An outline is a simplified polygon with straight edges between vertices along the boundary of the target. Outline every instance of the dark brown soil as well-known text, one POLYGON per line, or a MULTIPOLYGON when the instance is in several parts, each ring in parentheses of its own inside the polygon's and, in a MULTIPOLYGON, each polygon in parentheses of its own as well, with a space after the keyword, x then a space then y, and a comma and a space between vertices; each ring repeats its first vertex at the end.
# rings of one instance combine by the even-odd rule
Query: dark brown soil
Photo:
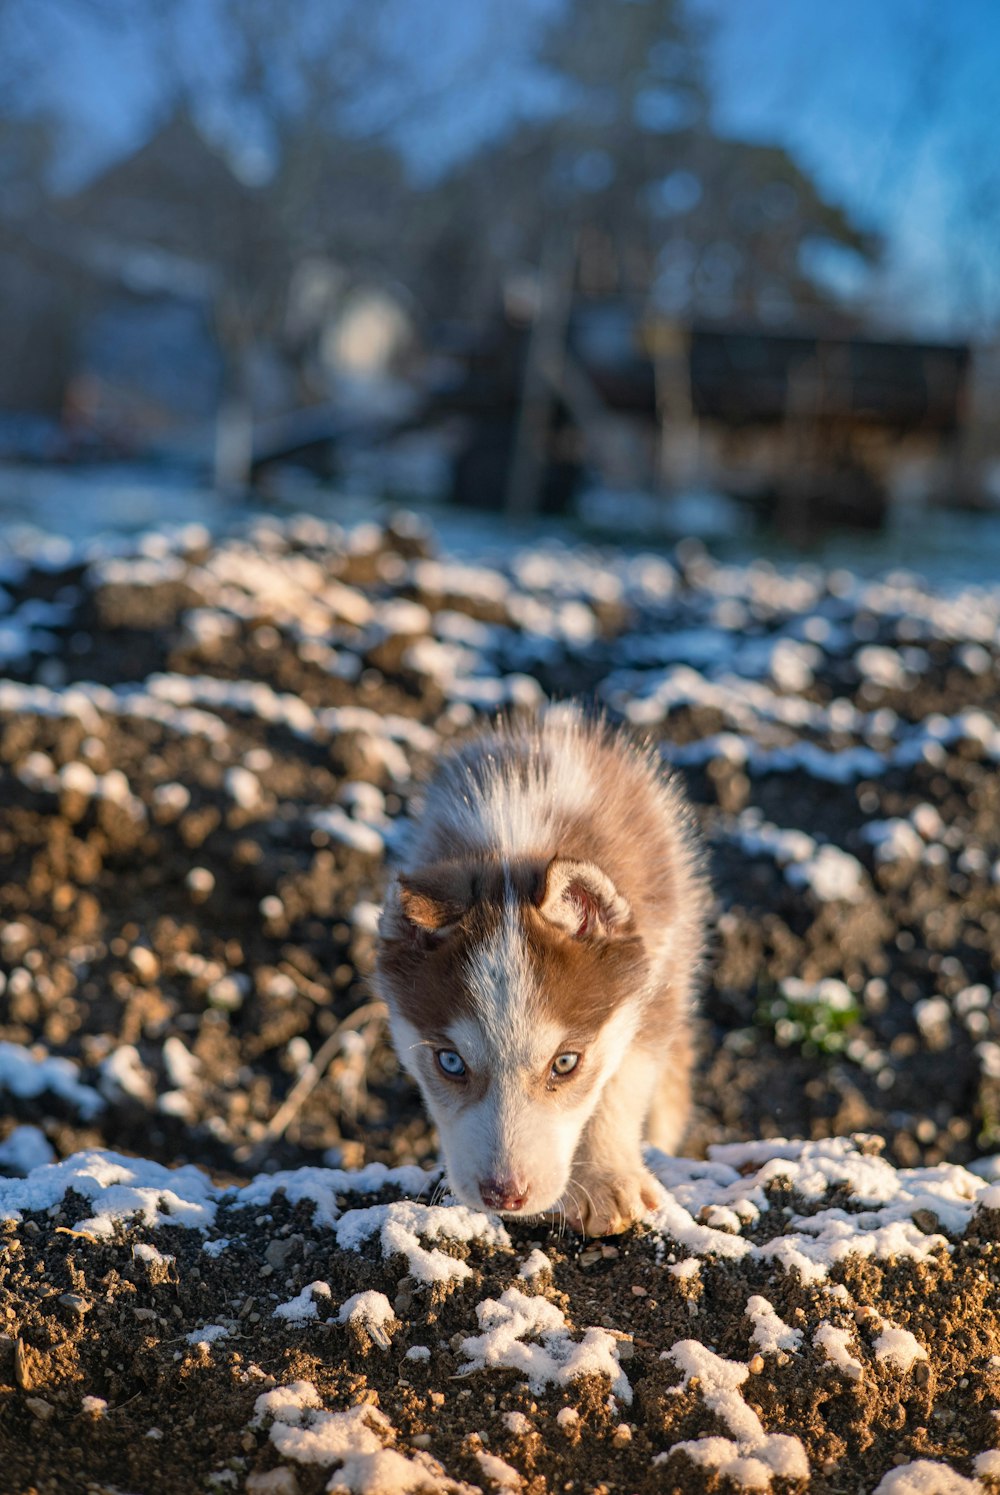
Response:
MULTIPOLYGON (((277 1138, 266 1130, 308 1058, 363 1004, 386 860, 312 821, 353 783, 376 785, 390 824, 404 814, 412 789, 398 758, 419 778, 434 750, 472 717, 445 672, 418 667, 409 648, 445 612, 490 625, 476 679, 531 675, 545 693, 600 698, 629 641, 706 625, 719 608, 719 579, 697 554, 685 558, 673 593, 601 590, 549 566, 549 582, 495 589, 455 572, 420 570, 427 539, 407 524, 353 538, 307 526, 269 532, 241 551, 192 539, 168 556, 106 568, 24 569, 4 582, 15 611, 33 600, 62 602, 7 675, 45 689, 0 701, 0 1040, 71 1060, 105 1103, 90 1116, 48 1088, 33 1096, 1 1094, 0 1142, 19 1123, 39 1125, 58 1157, 101 1146, 169 1163, 196 1162, 222 1181, 300 1165, 433 1162, 436 1147, 413 1088, 400 1073, 376 1016, 345 1043, 277 1138), (284 706, 215 704, 202 686, 191 703, 220 724, 214 736, 146 709, 155 674, 268 686, 312 708, 361 707, 431 730, 386 738, 358 721, 302 726, 284 706), (141 810, 120 797, 59 785, 53 777, 71 763, 122 773, 141 810), (568 597, 590 617, 582 637, 534 619, 523 599, 555 609, 568 597), (78 704, 65 691, 76 680, 119 689, 119 706, 78 704), (138 1056, 128 1094, 109 1075, 107 1062, 128 1045, 138 1056), (227 774, 245 765, 259 785, 259 802, 241 806, 227 774), (305 615, 305 600, 322 588, 340 588, 319 624, 305 615), (395 598, 429 608, 433 623, 383 611, 395 598)), ((511 1282, 484 1247, 475 1280, 403 1321, 388 1354, 354 1343, 341 1325, 285 1330, 249 1308, 269 1239, 293 1239, 281 1296, 316 1277, 331 1282, 334 1302, 368 1286, 398 1298, 399 1265, 333 1251, 305 1208, 276 1205, 261 1226, 241 1221, 240 1250, 212 1260, 188 1231, 153 1236, 177 1260, 160 1282, 131 1260, 132 1236, 99 1245, 57 1233, 58 1216, 16 1227, 0 1260, 0 1287, 12 1338, 0 1341, 0 1486, 14 1490, 181 1491, 204 1487, 213 1470, 232 1486, 278 1461, 265 1429, 247 1430, 262 1380, 312 1380, 332 1410, 375 1396, 401 1440, 427 1431, 450 1476, 486 1487, 474 1435, 518 1469, 530 1491, 725 1488, 679 1454, 653 1468, 650 1452, 711 1428, 694 1388, 670 1396, 681 1375, 658 1354, 686 1334, 745 1360, 747 1293, 766 1292, 783 1318, 791 1302, 816 1323, 818 1296, 729 1265, 706 1269, 695 1315, 676 1286, 666 1294, 651 1235, 618 1242, 618 1256, 585 1268, 575 1242, 552 1243, 571 1320, 633 1334, 631 1441, 615 1435, 604 1383, 577 1390, 583 1421, 570 1437, 552 1419, 565 1397, 532 1396, 511 1371, 485 1389, 456 1382, 450 1335, 474 1332, 473 1305, 511 1282), (183 1342, 187 1331, 228 1312, 239 1328, 205 1355, 183 1342), (530 1416, 533 1432, 517 1439, 499 1420, 511 1408, 530 1416), (81 1395, 104 1396, 112 1410, 100 1417, 79 1412, 81 1395), (429 1365, 401 1357, 434 1333, 429 1365), (67 1291, 94 1303, 85 1315, 60 1304, 67 1291), (31 1411, 30 1394, 55 1410, 31 1411)), ((911 766, 835 784, 805 774, 746 771, 719 758, 686 774, 709 849, 719 904, 703 998, 697 1110, 687 1149, 695 1157, 714 1141, 877 1133, 898 1166, 967 1161, 1000 1145, 1000 1070, 990 1058, 1000 1027, 994 972, 1000 967, 1000 787, 991 752, 962 737, 911 766), (788 881, 772 856, 749 856, 732 827, 745 807, 849 851, 865 868, 865 891, 856 903, 826 902, 788 881), (844 980, 857 1001, 849 1024, 816 1043, 783 1029, 773 1006, 785 978, 844 980), (879 863, 863 827, 931 804, 942 818, 939 859, 879 863), (936 1018, 916 1005, 934 996, 944 1003, 936 1018)), ((858 1385, 837 1382, 814 1349, 751 1380, 745 1394, 768 1427, 802 1437, 818 1490, 868 1490, 896 1456, 943 1458, 968 1475, 970 1456, 993 1445, 994 1243, 976 1236, 937 1263, 846 1270, 854 1298, 930 1334, 931 1381, 901 1385, 880 1368, 858 1385)), ((822 649, 802 699, 894 710, 903 724, 995 707, 999 651, 937 624, 908 685, 876 686, 853 662, 862 642, 906 650, 917 636, 906 612, 842 604, 840 581, 812 609, 839 605, 854 641, 822 649)), ((712 705, 679 707, 653 733, 681 743, 731 729, 712 705)), ((751 606, 733 641, 787 628, 797 611, 780 600, 751 606)), ((323 1488, 331 1470, 301 1464, 294 1473, 302 1492, 323 1488)))
MULTIPOLYGON (((741 1394, 768 1431, 794 1434, 807 1452, 813 1491, 842 1495, 871 1490, 893 1466, 925 1458, 969 1474, 973 1455, 993 1447, 999 1380, 997 1215, 980 1212, 950 1255, 942 1249, 925 1262, 849 1260, 830 1275, 846 1289, 842 1299, 765 1265, 706 1261, 697 1280, 680 1280, 665 1271, 660 1237, 640 1231, 602 1248, 524 1225, 511 1231, 512 1248, 452 1246, 473 1270, 467 1279, 432 1288, 414 1282, 401 1256, 339 1250, 305 1203, 291 1208, 279 1194, 264 1213, 223 1209, 216 1223, 229 1248, 212 1258, 196 1230, 132 1228, 109 1241, 72 1233, 81 1203, 6 1227, 0 1305, 10 1336, 0 1340, 0 1416, 5 1490, 176 1492, 210 1488, 320 1492, 332 1465, 282 1462, 254 1405, 269 1387, 310 1381, 330 1412, 367 1402, 390 1419, 389 1444, 408 1456, 427 1449, 451 1479, 489 1490, 477 1452, 498 1456, 520 1473, 527 1491, 715 1491, 734 1487, 678 1450, 654 1464, 655 1455, 687 1439, 732 1433, 663 1351, 691 1338, 752 1367, 741 1394), (499 1296, 514 1283, 528 1294, 544 1293, 577 1327, 610 1326, 635 1400, 610 1409, 607 1381, 591 1376, 566 1387, 532 1390, 515 1370, 468 1373, 462 1340, 476 1331, 476 1304, 499 1296), (747 1298, 764 1293, 784 1321, 803 1332, 800 1350, 751 1356, 747 1298), (336 1315, 340 1301, 368 1289, 384 1293, 396 1311, 388 1349, 336 1315), (871 1348, 885 1321, 912 1331, 929 1355, 904 1371, 876 1357, 871 1348), (812 1343, 817 1325, 833 1320, 849 1329, 864 1372, 854 1381, 812 1343), (333 1290, 311 1323, 288 1325, 274 1318, 272 1309, 318 1278, 333 1290), (553 1269, 529 1284, 517 1279, 519 1263, 541 1243, 553 1269), (170 1262, 146 1262, 132 1253, 138 1240, 154 1241, 170 1262), (212 1342, 189 1343, 205 1323, 222 1323, 229 1332, 212 1342), (285 1467, 284 1484, 246 1484, 247 1478, 285 1467), (429 1360, 406 1359, 414 1345, 431 1349, 429 1360)), ((776 1491, 805 1488, 802 1480, 774 1479, 776 1491)), ((343 1195, 344 1208, 373 1202, 343 1195)))

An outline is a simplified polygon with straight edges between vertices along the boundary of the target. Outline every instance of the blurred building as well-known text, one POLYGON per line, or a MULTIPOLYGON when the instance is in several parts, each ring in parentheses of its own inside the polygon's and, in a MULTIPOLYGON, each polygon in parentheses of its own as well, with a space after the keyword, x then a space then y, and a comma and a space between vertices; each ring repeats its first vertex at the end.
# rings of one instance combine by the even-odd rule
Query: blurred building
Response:
MULTIPOLYGON (((5 349, 20 348, 21 357, 0 359, 0 409, 37 411, 64 420, 70 431, 115 451, 182 448, 193 441, 204 454, 221 408, 237 398, 250 422, 276 417, 330 397, 338 379, 374 378, 400 361, 413 342, 412 299, 389 279, 337 261, 318 227, 299 223, 288 233, 268 187, 244 180, 181 109, 135 152, 115 163, 71 197, 49 199, 17 236, 0 233, 5 349)), ((370 181, 356 161, 342 161, 341 177, 367 182, 365 202, 342 202, 342 228, 356 211, 352 232, 371 238, 377 228, 370 181)), ((335 195, 337 183, 327 178, 326 190, 335 195)))

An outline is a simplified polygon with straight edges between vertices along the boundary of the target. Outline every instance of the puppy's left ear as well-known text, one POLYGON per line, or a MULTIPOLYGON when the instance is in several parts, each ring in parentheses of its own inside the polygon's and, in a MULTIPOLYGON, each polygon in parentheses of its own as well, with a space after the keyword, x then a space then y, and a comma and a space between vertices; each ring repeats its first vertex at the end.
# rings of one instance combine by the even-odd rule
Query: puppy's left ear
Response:
POLYGON ((632 908, 611 880, 596 864, 556 857, 548 864, 536 902, 541 914, 548 922, 577 939, 592 937, 617 937, 630 933, 632 928, 632 908))
POLYGON ((424 866, 407 873, 400 873, 390 890, 387 902, 387 916, 384 922, 387 932, 397 933, 401 930, 435 939, 442 939, 454 929, 467 911, 472 901, 472 880, 468 868, 458 862, 446 862, 424 866))

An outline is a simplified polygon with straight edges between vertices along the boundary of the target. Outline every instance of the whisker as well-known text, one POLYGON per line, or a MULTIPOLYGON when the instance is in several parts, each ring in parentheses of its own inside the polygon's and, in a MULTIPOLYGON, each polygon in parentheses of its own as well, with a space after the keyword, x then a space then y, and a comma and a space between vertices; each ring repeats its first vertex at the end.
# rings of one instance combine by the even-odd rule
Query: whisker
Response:
MULTIPOLYGON (((592 1195, 588 1189, 581 1183, 577 1182, 573 1185, 567 1185, 567 1192, 575 1191, 577 1189, 581 1191, 585 1197, 595 1215, 597 1214, 596 1205, 592 1195)), ((583 1219, 582 1212, 578 1211, 580 1218, 581 1228, 583 1225, 583 1219)), ((574 1196, 574 1206, 576 1207, 577 1202, 574 1196)))
MULTIPOLYGON (((569 1228, 569 1223, 568 1212, 561 1199, 559 1207, 562 1219, 560 1232, 561 1238, 568 1234, 569 1228)), ((577 1207, 572 1185, 567 1183, 564 1197, 568 1196, 575 1211, 577 1207)))

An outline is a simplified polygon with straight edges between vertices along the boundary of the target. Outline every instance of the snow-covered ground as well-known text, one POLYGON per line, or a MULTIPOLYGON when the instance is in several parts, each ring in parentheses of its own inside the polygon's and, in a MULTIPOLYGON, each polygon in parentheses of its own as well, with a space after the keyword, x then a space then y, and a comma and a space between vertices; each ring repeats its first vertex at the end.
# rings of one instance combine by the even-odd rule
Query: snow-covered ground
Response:
POLYGON ((92 1441, 93 1468, 116 1467, 108 1424, 139 1425, 171 1479, 145 1488, 183 1488, 193 1461, 178 1445, 174 1406, 156 1403, 147 1383, 125 1401, 101 1347, 137 1319, 160 1385, 191 1382, 216 1401, 218 1443, 197 1470, 197 1485, 293 1492, 306 1469, 321 1475, 327 1490, 373 1495, 419 1490, 565 1489, 568 1476, 590 1488, 711 1490, 718 1479, 740 1489, 836 1488, 841 1457, 853 1487, 890 1495, 986 1489, 1000 1464, 985 1423, 981 1448, 966 1439, 958 1458, 978 1479, 957 1471, 954 1405, 994 1401, 1000 1388, 995 1321, 983 1314, 983 1288, 1000 1223, 1000 1188, 957 1166, 895 1171, 868 1140, 814 1143, 763 1142, 716 1147, 704 1163, 651 1155, 669 1198, 640 1234, 611 1245, 582 1245, 537 1225, 512 1229, 449 1198, 426 1203, 438 1177, 413 1168, 301 1169, 225 1189, 191 1166, 177 1169, 109 1153, 80 1154, 0 1185, 16 1308, 28 1334, 37 1309, 55 1296, 70 1327, 49 1356, 73 1350, 73 1374, 52 1387, 39 1374, 45 1355, 13 1342, 15 1381, 23 1394, 22 1426, 74 1417, 92 1441), (931 1458, 898 1458, 892 1429, 922 1438, 931 1458), (980 1342, 971 1356, 964 1348, 973 1326, 980 1342))
POLYGON ((83 550, 54 545, 3 559, 0 589, 0 1095, 0 1220, 0 1440, 12 1429, 15 1487, 62 1490, 68 1466, 98 1489, 487 1490, 877 1490, 892 1495, 992 1487, 999 1464, 1000 1334, 994 1277, 1000 1206, 990 1173, 960 1166, 1000 1146, 1000 837, 998 833, 1000 586, 933 587, 911 575, 714 561, 695 546, 669 556, 556 542, 441 551, 412 515, 391 526, 272 520, 218 542, 200 524, 83 550), (431 1165, 434 1144, 366 992, 380 889, 423 769, 479 713, 580 693, 659 743, 665 762, 685 771, 712 856, 719 901, 699 1067, 692 1159, 653 1159, 669 1198, 644 1229, 614 1242, 584 1243, 541 1222, 507 1225, 451 1202, 431 1165))

